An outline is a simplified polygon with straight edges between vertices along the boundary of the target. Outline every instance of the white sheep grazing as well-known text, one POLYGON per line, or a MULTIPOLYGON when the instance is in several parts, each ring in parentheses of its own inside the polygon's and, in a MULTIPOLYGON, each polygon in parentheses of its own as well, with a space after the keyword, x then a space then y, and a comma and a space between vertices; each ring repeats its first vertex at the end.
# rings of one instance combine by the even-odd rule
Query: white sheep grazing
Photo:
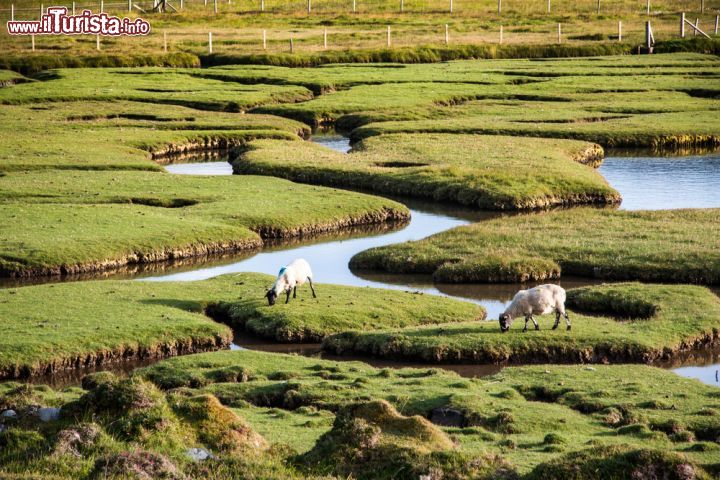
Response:
POLYGON ((276 299, 283 291, 287 295, 285 304, 289 302, 291 290, 293 293, 293 298, 296 298, 296 293, 297 287, 302 285, 308 280, 314 299, 316 295, 313 285, 312 280, 313 275, 310 266, 306 260, 300 258, 294 260, 286 266, 281 268, 278 274, 276 281, 266 294, 270 306, 275 304, 276 299))
POLYGON ((548 314, 555 311, 556 319, 552 329, 554 330, 558 327, 561 315, 565 318, 567 326, 567 330, 571 330, 571 324, 565 308, 566 292, 562 287, 552 284, 545 284, 526 290, 520 290, 514 297, 511 303, 504 312, 499 316, 500 327, 502 332, 508 331, 514 318, 525 316, 525 325, 523 332, 527 331, 528 320, 532 320, 536 330, 539 330, 539 326, 533 315, 539 315, 548 314))

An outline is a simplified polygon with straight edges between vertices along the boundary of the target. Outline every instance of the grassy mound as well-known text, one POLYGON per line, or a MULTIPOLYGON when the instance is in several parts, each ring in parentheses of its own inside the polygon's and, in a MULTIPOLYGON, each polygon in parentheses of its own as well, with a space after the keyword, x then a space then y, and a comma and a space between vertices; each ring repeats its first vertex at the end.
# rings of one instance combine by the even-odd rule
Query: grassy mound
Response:
POLYGON ((540 318, 541 330, 521 333, 524 322, 522 318, 516 320, 511 332, 502 334, 496 321, 398 329, 375 332, 352 331, 330 336, 324 341, 323 348, 336 354, 361 353, 383 357, 417 359, 433 362, 500 363, 545 362, 640 362, 647 363, 673 357, 681 352, 708 345, 715 345, 719 341, 715 325, 720 311, 720 300, 710 291, 702 287, 631 284, 611 284, 568 291, 568 307, 592 312, 593 316, 571 313, 573 328, 570 332, 550 330, 553 321, 540 318))
MULTIPOLYGON (((292 298, 290 304, 284 304, 283 296, 274 307, 269 307, 264 299, 257 295, 238 301, 215 303, 207 310, 210 316, 235 328, 241 328, 260 336, 290 343, 319 342, 328 335, 352 329, 372 330, 475 320, 484 320, 486 311, 480 306, 447 298, 380 289, 321 285, 317 287, 318 299, 311 298, 309 287, 301 287, 297 300, 292 298)), ((271 284, 272 279, 266 277, 266 285, 271 284)))
POLYGON ((599 203, 615 203, 620 201, 619 194, 609 186, 597 172, 582 163, 598 165, 604 154, 599 146, 581 142, 561 140, 520 139, 514 137, 455 135, 384 135, 368 139, 356 146, 349 156, 312 144, 301 144, 277 141, 252 141, 240 158, 233 163, 235 172, 278 176, 301 182, 337 186, 358 187, 382 193, 429 198, 438 201, 449 201, 486 209, 530 209, 566 204, 599 203))
POLYGON ((574 209, 492 220, 456 228, 418 241, 371 249, 360 253, 351 259, 351 267, 401 273, 432 273, 436 281, 447 283, 512 282, 560 278, 561 274, 610 279, 629 279, 710 284, 720 284, 720 245, 718 237, 708 225, 715 225, 720 219, 719 209, 626 212, 594 209, 574 209))
POLYGON ((511 470, 498 456, 487 456, 470 459, 453 451, 457 447, 445 433, 421 416, 405 417, 386 401, 380 400, 359 404, 349 404, 338 412, 332 429, 319 438, 314 448, 303 456, 303 461, 314 468, 330 472, 343 477, 349 476, 360 479, 402 478, 413 479, 442 472, 444 478, 500 478, 511 470))
MULTIPOLYGON (((319 340, 328 334, 351 329, 374 329, 472 320, 484 317, 484 310, 479 306, 450 299, 374 289, 317 284, 318 298, 312 299, 308 291, 300 290, 298 297, 288 305, 280 304, 270 307, 263 296, 274 277, 260 274, 246 273, 193 282, 96 281, 77 283, 64 283, 0 290, 0 316, 6 319, 0 330, 0 377, 24 377, 74 368, 97 365, 121 359, 156 358, 226 347, 232 338, 231 329, 208 318, 206 312, 234 326, 243 326, 249 331, 288 341, 319 340)), ((241 368, 213 373, 216 379, 238 380, 252 375, 241 368)))
POLYGON ((579 480, 589 479, 596 480, 608 480, 620 478, 658 478, 659 475, 668 480, 694 480, 709 479, 710 476, 701 471, 683 456, 673 453, 617 446, 601 448, 593 448, 569 454, 555 461, 539 465, 527 476, 528 480, 558 480, 571 478, 579 480))

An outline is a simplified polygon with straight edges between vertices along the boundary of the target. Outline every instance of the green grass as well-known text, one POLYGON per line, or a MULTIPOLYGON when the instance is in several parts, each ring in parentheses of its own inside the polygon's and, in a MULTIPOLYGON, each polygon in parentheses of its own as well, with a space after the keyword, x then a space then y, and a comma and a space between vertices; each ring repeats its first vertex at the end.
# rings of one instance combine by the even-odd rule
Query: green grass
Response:
MULTIPOLYGON (((353 474, 361 478, 415 478, 433 468, 459 480, 471 472, 484 479, 499 468, 527 480, 562 470, 569 461, 611 472, 619 462, 628 469, 689 463, 703 480, 706 470, 716 474, 718 466, 719 399, 716 389, 656 368, 641 366, 568 366, 546 365, 507 368, 493 377, 469 380, 438 369, 378 369, 359 362, 334 362, 311 358, 249 351, 222 351, 170 359, 141 370, 125 381, 102 372, 83 379, 83 387, 56 391, 47 387, 7 383, 0 385, 0 402, 21 414, 17 420, 4 420, 8 428, 0 434, 2 474, 33 474, 63 478, 92 478, 108 464, 110 474, 124 475, 128 465, 147 465, 137 455, 151 455, 157 476, 167 471, 179 471, 193 478, 204 475, 219 479, 244 478, 313 478, 324 473, 353 474), (463 420, 461 427, 438 427, 415 415, 428 418, 439 407, 455 408, 463 420), (60 421, 42 423, 29 414, 33 405, 62 406, 60 421), (206 447, 218 458, 201 464, 191 462, 184 454, 187 447, 206 447), (67 442, 68 432, 80 432, 79 440, 67 442), (394 476, 383 468, 395 464, 394 476), (597 454, 587 459, 586 450, 593 449, 597 454), (242 378, 229 375, 243 370, 242 378), (162 392, 144 378, 167 390, 162 392), (94 431, 94 441, 86 439, 94 431)), ((580 479, 596 478, 586 472, 580 479)))
POLYGON ((277 141, 250 141, 241 157, 233 163, 235 172, 278 176, 301 182, 364 189, 380 193, 427 198, 437 201, 448 201, 492 210, 511 210, 541 208, 557 205, 618 202, 620 197, 591 166, 600 163, 603 153, 599 146, 582 142, 564 140, 524 139, 515 137, 456 135, 398 135, 375 136, 357 144, 348 156, 314 144, 302 144, 277 141))
MULTIPOLYGON (((470 380, 442 370, 403 369, 395 370, 373 368, 358 362, 333 362, 303 357, 242 351, 205 354, 170 359, 140 371, 141 375, 167 388, 194 385, 201 391, 213 393, 226 405, 247 408, 247 403, 262 408, 274 408, 278 419, 273 425, 267 417, 262 422, 266 439, 287 438, 284 425, 293 425, 295 417, 281 412, 338 411, 357 402, 386 400, 402 414, 429 417, 433 408, 449 407, 461 410, 466 426, 442 428, 459 444, 459 453, 477 457, 481 454, 500 454, 522 473, 528 472, 538 465, 559 458, 564 454, 595 446, 627 445, 632 448, 646 448, 679 453, 709 468, 718 463, 717 451, 691 448, 712 437, 718 427, 718 417, 708 414, 708 408, 720 407, 715 389, 656 368, 635 365, 586 367, 548 365, 506 368, 494 377, 470 380), (239 364, 251 374, 247 381, 239 383, 211 379, 239 364), (688 431, 696 440, 682 441, 667 428, 672 423, 677 431, 688 431), (545 438, 550 432, 567 441, 549 448, 545 438), (640 427, 622 429, 629 424, 640 427)), ((289 443, 299 451, 306 451, 308 440, 305 436, 289 443)), ((326 420, 312 426, 317 438, 329 430, 326 420)))
POLYGON ((553 332, 554 314, 541 319, 539 332, 531 329, 523 334, 524 318, 516 318, 510 333, 501 333, 497 321, 465 323, 373 331, 351 331, 328 337, 323 344, 324 350, 338 354, 362 353, 389 358, 399 358, 446 363, 526 363, 549 362, 570 363, 579 361, 596 363, 611 362, 649 363, 673 357, 685 351, 713 344, 716 340, 715 328, 720 309, 720 301, 712 292, 703 287, 632 284, 612 284, 573 290, 568 293, 568 306, 571 310, 572 331, 566 331, 564 326, 553 332))
MULTIPOLYGON (((380 289, 334 286, 318 286, 318 298, 312 298, 308 286, 300 287, 297 299, 291 299, 289 304, 284 304, 284 295, 280 296, 276 305, 270 308, 264 298, 256 296, 213 306, 210 315, 234 327, 242 328, 260 336, 287 343, 319 342, 328 335, 352 329, 359 329, 367 331, 416 325, 440 324, 472 320, 484 320, 486 312, 481 306, 440 297, 380 289)), ((266 287, 272 282, 268 278, 266 287)))
POLYGON ((351 329, 379 329, 484 319, 485 311, 479 306, 451 299, 419 295, 407 292, 317 284, 318 299, 312 299, 308 287, 301 288, 296 299, 287 304, 268 305, 263 295, 274 279, 268 275, 245 273, 192 282, 95 281, 77 283, 62 283, 0 290, 0 316, 6 319, 0 330, 0 377, 26 376, 103 363, 121 358, 150 358, 224 347, 233 338, 228 326, 213 321, 206 314, 228 325, 285 341, 318 341, 326 335, 351 329))
POLYGON ((720 210, 713 209, 651 211, 630 212, 584 208, 491 220, 460 227, 417 241, 366 250, 351 259, 351 267, 399 273, 432 273, 436 281, 448 283, 509 282, 558 278, 562 275, 575 275, 598 278, 714 284, 720 283, 720 262, 718 238, 709 226, 717 224, 720 210))

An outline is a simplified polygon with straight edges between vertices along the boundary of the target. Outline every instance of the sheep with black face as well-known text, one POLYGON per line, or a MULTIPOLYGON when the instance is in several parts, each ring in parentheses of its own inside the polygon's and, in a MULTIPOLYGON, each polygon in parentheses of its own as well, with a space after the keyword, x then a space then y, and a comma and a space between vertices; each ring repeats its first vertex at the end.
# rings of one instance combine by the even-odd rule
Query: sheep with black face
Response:
POLYGON ((297 287, 302 285, 308 280, 312 292, 313 298, 317 298, 312 281, 313 275, 310 266, 306 260, 302 259, 295 259, 288 265, 280 269, 277 279, 271 288, 267 291, 266 296, 270 306, 274 305, 278 296, 285 292, 286 294, 286 303, 289 302, 291 290, 293 293, 293 298, 296 298, 297 287))
POLYGON ((552 284, 544 284, 533 288, 517 292, 511 303, 499 318, 500 327, 502 332, 507 332, 510 328, 512 322, 515 318, 525 316, 525 324, 523 332, 527 332, 527 324, 530 319, 535 326, 535 330, 540 330, 539 325, 533 315, 539 315, 548 314, 554 311, 556 315, 555 323, 552 328, 553 330, 557 329, 561 316, 565 318, 567 326, 567 330, 571 330, 571 325, 569 317, 565 309, 566 293, 562 287, 552 284))

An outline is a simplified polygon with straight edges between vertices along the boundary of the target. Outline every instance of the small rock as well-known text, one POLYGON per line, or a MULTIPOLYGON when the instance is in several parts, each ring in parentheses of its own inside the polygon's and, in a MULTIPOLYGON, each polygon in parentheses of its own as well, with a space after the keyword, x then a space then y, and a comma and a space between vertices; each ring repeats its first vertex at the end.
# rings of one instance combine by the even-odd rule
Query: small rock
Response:
POLYGON ((44 422, 57 421, 60 417, 60 409, 53 407, 45 407, 38 409, 37 414, 40 420, 44 422))
POLYGON ((13 410, 12 409, 8 409, 8 410, 3 411, 1 415, 0 413, 0 417, 7 418, 13 418, 17 417, 17 413, 13 410))
POLYGON ((590 371, 594 371, 597 369, 591 366, 587 366, 589 367, 585 367, 585 370, 590 371))
POLYGON ((214 457, 210 452, 205 449, 201 448, 188 448, 186 451, 187 456, 194 461, 202 461, 214 458, 214 457))

